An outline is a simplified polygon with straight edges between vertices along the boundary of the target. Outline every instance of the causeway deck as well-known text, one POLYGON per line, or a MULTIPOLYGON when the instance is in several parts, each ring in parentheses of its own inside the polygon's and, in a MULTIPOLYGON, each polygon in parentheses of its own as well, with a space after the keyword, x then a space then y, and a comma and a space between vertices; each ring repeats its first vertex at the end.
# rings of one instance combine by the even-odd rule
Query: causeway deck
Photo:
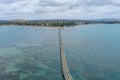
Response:
POLYGON ((73 80, 73 79, 69 71, 69 68, 67 64, 66 56, 64 52, 64 48, 62 39, 61 35, 61 31, 59 27, 59 40, 60 52, 61 60, 62 72, 64 79, 65 80, 73 80))

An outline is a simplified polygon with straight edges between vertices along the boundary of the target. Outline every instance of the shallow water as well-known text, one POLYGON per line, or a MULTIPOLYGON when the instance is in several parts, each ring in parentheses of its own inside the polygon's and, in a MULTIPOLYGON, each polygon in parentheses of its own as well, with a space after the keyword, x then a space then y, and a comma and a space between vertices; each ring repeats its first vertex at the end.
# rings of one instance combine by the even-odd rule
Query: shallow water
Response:
POLYGON ((100 24, 98 25, 85 25, 68 29, 63 29, 62 32, 63 42, 64 40, 65 51, 68 61, 71 73, 74 79, 75 80, 120 80, 120 43, 120 24, 100 24))
POLYGON ((61 72, 59 48, 58 39, 58 33, 57 29, 47 29, 43 28, 25 27, 9 27, 11 26, 5 27, 7 26, 4 26, 0 27, 0 80, 63 80, 61 72))
MULTIPOLYGON (((61 70, 60 55, 59 50, 58 29, 36 28, 38 27, 26 27, 18 26, 14 27, 10 26, 4 26, 0 27, 0 80, 63 80, 61 70)), ((119 64, 120 58, 120 36, 119 38, 120 32, 120 24, 100 24, 98 25, 85 25, 62 29, 62 36, 65 50, 65 54, 66 54, 69 67, 74 80, 120 80, 120 62, 119 64)))

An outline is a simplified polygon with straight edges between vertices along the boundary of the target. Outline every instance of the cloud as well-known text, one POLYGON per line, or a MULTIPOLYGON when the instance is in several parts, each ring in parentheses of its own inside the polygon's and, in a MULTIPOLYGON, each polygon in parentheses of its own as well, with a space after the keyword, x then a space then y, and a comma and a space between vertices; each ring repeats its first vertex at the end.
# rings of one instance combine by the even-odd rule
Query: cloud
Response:
POLYGON ((8 19, 13 17, 14 18, 23 18, 36 19, 53 18, 76 18, 81 19, 88 18, 86 19, 99 18, 114 18, 119 17, 120 9, 120 1, 118 0, 1 0, 0 5, 0 9, 1 13, 0 14, 2 17, 0 17, 4 19, 4 18, 8 19))

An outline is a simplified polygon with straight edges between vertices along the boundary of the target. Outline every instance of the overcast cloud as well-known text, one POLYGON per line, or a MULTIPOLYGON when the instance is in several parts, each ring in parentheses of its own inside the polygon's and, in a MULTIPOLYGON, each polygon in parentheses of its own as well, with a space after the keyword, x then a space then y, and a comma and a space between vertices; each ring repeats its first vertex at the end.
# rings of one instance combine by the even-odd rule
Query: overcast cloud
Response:
POLYGON ((0 0, 0 19, 14 19, 18 18, 30 19, 94 19, 111 18, 120 18, 120 0, 0 0))

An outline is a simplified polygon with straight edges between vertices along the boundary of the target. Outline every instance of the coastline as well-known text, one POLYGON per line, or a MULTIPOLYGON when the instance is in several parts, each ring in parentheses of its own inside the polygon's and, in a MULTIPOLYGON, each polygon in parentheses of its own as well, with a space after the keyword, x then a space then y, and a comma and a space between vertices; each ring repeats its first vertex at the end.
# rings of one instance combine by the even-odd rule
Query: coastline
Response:
POLYGON ((59 26, 38 26, 26 25, 0 25, 0 27, 3 26, 8 26, 13 27, 11 26, 15 27, 13 26, 24 27, 32 27, 45 28, 51 28, 55 29, 60 27, 63 28, 65 27, 59 26))

